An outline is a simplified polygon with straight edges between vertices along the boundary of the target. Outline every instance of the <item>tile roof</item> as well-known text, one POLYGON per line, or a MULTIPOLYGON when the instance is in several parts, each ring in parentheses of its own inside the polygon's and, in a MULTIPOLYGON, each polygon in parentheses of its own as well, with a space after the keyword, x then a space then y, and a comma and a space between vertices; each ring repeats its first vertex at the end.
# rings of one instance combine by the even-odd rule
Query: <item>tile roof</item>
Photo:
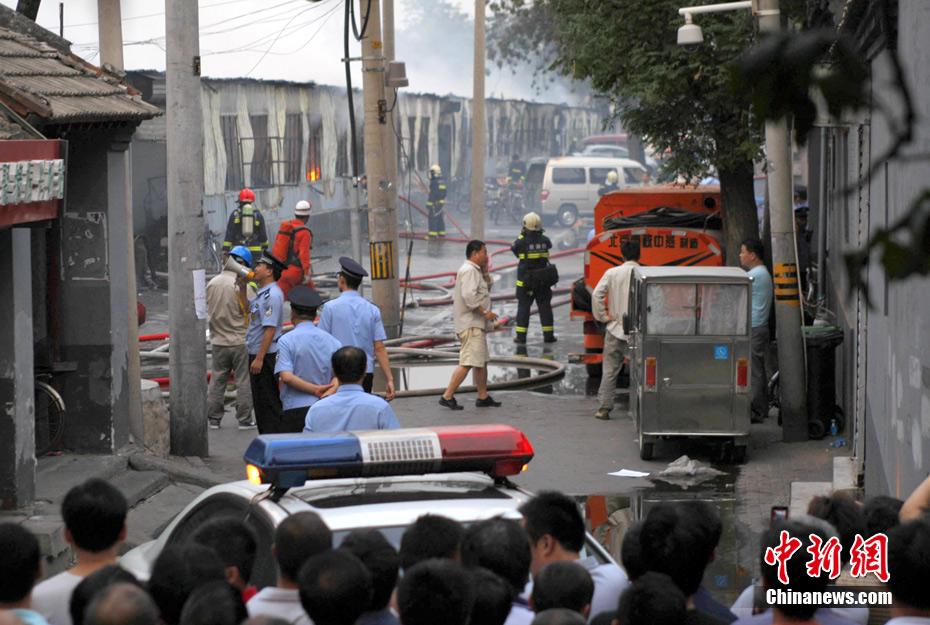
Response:
POLYGON ((117 77, 88 63, 67 51, 16 29, 9 23, 9 27, 0 25, 0 99, 12 109, 37 125, 148 120, 164 113, 160 109, 144 102, 138 92, 120 81, 117 77))

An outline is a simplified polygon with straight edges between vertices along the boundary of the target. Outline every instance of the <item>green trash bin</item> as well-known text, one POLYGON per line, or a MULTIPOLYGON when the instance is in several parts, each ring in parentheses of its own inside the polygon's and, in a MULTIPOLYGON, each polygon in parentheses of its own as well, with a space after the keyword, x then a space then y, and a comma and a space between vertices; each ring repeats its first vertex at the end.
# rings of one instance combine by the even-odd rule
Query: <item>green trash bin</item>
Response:
POLYGON ((842 431, 845 424, 842 411, 836 406, 835 375, 836 363, 835 348, 842 343, 844 336, 840 328, 833 326, 805 326, 804 331, 807 353, 807 393, 808 431, 810 438, 821 439, 830 430, 831 420, 837 419, 837 431, 842 431))

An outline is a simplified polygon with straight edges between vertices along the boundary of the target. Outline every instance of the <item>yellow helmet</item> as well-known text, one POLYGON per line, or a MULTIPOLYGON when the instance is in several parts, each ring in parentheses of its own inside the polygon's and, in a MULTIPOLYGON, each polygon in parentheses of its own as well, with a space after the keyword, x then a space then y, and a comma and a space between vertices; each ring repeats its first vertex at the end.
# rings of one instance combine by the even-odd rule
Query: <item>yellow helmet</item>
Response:
POLYGON ((618 179, 618 175, 616 171, 611 171, 607 173, 606 179, 607 183, 617 183, 618 179))
POLYGON ((434 177, 442 175, 441 174, 441 169, 439 165, 434 165, 430 167, 429 171, 430 177, 434 177))
POLYGON ((542 225, 540 216, 534 212, 528 212, 523 218, 522 222, 522 226, 528 230, 533 231, 539 231, 542 229, 542 225))

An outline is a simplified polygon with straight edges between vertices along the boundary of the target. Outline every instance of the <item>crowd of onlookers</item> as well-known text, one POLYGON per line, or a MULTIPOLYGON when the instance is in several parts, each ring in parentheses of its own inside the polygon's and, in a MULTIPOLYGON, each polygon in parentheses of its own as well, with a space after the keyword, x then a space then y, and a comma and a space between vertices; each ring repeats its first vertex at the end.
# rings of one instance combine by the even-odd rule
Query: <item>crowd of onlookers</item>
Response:
POLYGON ((602 560, 586 546, 585 522, 575 500, 558 492, 543 492, 520 506, 521 521, 496 517, 464 525, 441 515, 423 515, 406 529, 397 549, 377 529, 354 530, 334 546, 333 533, 315 512, 291 514, 276 527, 270 556, 277 562, 277 583, 257 590, 250 582, 260 546, 243 517, 221 516, 204 521, 183 540, 166 545, 152 565, 148 579, 141 580, 119 566, 117 554, 126 533, 127 502, 118 490, 103 480, 90 480, 70 491, 61 505, 66 537, 76 557, 73 568, 43 581, 38 538, 18 524, 0 523, 0 625, 374 625, 698 625, 812 623, 827 625, 930 625, 930 520, 924 515, 930 504, 930 477, 905 501, 879 496, 860 504, 840 493, 814 498, 801 518, 774 521, 761 540, 761 583, 749 586, 730 608, 718 603, 702 584, 706 566, 715 559, 723 526, 716 506, 702 500, 657 503, 625 532, 621 549, 622 567, 602 560), (822 592, 830 587, 865 587, 892 592, 893 604, 825 607, 787 600, 770 604, 771 591, 822 592), (888 582, 881 584, 874 573, 855 578, 849 568, 861 539, 886 534, 888 582), (834 536, 842 547, 837 578, 828 566, 808 571, 809 549, 829 544, 834 536), (786 535, 798 540, 795 555, 780 562, 771 556, 784 548, 786 535))

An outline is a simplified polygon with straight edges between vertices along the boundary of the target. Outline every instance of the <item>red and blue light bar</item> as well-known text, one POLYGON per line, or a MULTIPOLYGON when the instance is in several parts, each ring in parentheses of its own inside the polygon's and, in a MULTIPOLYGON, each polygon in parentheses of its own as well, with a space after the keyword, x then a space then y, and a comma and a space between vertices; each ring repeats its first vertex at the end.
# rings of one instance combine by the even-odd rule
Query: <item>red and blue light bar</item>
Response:
POLYGON ((276 488, 290 488, 302 486, 307 480, 471 471, 484 472, 495 478, 520 474, 534 455, 533 448, 521 430, 502 424, 490 424, 341 432, 265 435, 259 436, 251 443, 244 456, 249 481, 256 485, 269 484, 276 488))

